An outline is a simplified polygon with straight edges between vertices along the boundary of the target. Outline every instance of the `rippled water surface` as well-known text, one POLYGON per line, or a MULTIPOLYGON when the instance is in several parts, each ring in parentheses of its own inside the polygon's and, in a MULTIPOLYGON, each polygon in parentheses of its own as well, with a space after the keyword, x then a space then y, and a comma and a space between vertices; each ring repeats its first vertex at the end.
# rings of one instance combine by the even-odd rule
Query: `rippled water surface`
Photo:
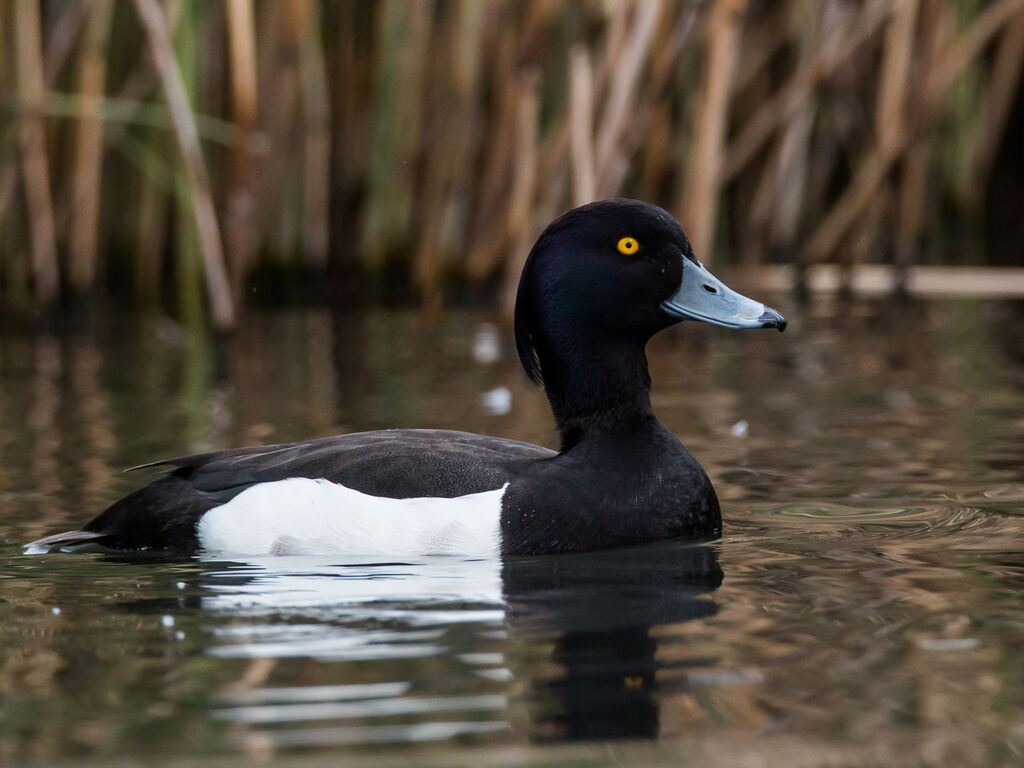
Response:
POLYGON ((1022 765, 1024 758, 1024 313, 1018 305, 970 301, 787 308, 793 319, 786 334, 723 331, 691 325, 661 335, 650 347, 655 409, 707 468, 723 501, 725 536, 709 544, 674 542, 601 553, 493 560, 284 557, 231 562, 103 553, 23 555, 23 542, 79 524, 145 479, 118 469, 171 454, 395 426, 460 428, 553 444, 546 403, 518 372, 503 334, 481 313, 452 313, 436 325, 405 309, 337 319, 318 311, 253 315, 234 344, 221 348, 162 323, 100 321, 94 333, 69 337, 0 335, 0 764, 238 764, 250 760, 359 765, 1022 765))

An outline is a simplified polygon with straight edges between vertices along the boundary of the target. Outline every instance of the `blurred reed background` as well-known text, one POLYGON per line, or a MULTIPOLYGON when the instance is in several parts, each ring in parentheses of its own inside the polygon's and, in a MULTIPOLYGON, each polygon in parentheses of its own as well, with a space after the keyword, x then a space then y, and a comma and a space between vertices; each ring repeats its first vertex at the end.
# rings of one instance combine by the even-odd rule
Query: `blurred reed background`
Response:
POLYGON ((414 296, 435 310, 467 287, 486 286, 508 304, 528 247, 546 222, 572 205, 619 194, 653 200, 678 215, 704 261, 792 265, 797 286, 809 264, 889 263, 896 288, 914 264, 1013 265, 1024 264, 1024 89, 1024 0, 576 0, 280 0, 0 0, 0 310, 9 316, 50 317, 98 299, 165 307, 181 320, 229 329, 254 290, 273 296, 332 294, 343 302, 386 295, 414 296))

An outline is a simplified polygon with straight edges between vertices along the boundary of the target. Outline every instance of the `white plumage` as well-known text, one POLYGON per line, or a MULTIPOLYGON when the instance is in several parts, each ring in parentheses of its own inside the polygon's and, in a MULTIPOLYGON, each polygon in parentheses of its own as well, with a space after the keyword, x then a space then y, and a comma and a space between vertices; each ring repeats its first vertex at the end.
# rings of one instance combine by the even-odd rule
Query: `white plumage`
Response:
POLYGON ((203 550, 214 555, 302 555, 336 554, 406 556, 441 554, 469 556, 487 556, 499 553, 501 500, 507 485, 494 490, 451 498, 420 498, 396 499, 372 496, 323 479, 293 478, 251 486, 229 502, 205 513, 197 524, 198 539, 203 550))

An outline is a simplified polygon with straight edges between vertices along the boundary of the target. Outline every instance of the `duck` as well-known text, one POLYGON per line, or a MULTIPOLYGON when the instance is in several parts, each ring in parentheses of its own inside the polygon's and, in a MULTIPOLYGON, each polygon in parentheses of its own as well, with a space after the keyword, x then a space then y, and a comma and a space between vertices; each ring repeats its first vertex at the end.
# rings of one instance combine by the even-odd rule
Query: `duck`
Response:
POLYGON ((666 210, 645 201, 614 199, 590 203, 564 213, 545 228, 527 256, 518 286, 514 315, 515 348, 527 378, 545 390, 560 440, 558 451, 511 439, 450 430, 392 429, 339 435, 300 442, 222 450, 147 463, 133 469, 163 467, 163 475, 117 501, 78 530, 52 535, 26 545, 31 553, 92 548, 168 551, 190 556, 333 555, 535 555, 603 549, 669 539, 713 539, 721 534, 720 502, 703 467, 652 411, 646 343, 657 332, 682 321, 699 321, 733 329, 786 329, 784 315, 727 287, 698 260, 682 227, 666 210))

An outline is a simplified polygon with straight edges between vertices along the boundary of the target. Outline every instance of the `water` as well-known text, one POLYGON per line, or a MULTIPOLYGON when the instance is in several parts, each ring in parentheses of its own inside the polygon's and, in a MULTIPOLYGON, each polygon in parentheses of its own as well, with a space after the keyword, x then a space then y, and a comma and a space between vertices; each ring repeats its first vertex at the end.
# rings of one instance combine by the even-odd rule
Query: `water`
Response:
POLYGON ((434 326, 412 311, 377 311, 352 319, 305 311, 253 315, 233 347, 216 348, 165 323, 101 320, 93 334, 57 338, 6 333, 0 346, 0 764, 238 764, 243 760, 368 765, 1020 765, 1024 760, 1024 317, 1021 306, 962 300, 898 305, 885 302, 793 311, 788 333, 738 333, 692 326, 658 337, 650 348, 656 410, 708 469, 724 505, 725 537, 709 544, 673 542, 610 552, 487 561, 432 557, 394 563, 342 557, 287 557, 225 562, 95 553, 24 556, 21 543, 80 523, 146 478, 116 471, 151 459, 212 448, 394 426, 461 428, 553 444, 543 396, 526 384, 486 313, 453 313, 434 326))

